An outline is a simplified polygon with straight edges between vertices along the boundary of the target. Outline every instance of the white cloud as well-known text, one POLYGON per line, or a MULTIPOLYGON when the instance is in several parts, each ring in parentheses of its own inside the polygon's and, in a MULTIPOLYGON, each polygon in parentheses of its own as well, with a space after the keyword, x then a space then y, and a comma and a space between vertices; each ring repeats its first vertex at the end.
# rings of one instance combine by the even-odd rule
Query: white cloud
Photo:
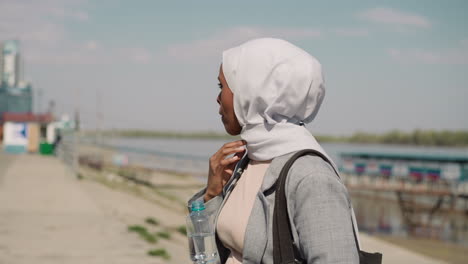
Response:
POLYGON ((406 26, 411 26, 423 28, 427 28, 431 27, 431 23, 428 18, 421 15, 406 12, 390 8, 373 8, 364 11, 356 15, 359 18, 373 22, 387 24, 391 25, 406 26))
POLYGON ((98 45, 99 46, 97 42, 93 40, 89 40, 91 41, 86 42, 84 46, 86 50, 94 51, 98 49, 98 45))
POLYGON ((460 41, 461 45, 467 47, 468 47, 468 39, 464 39, 460 41))
POLYGON ((60 6, 56 7, 57 3, 53 3, 52 2, 53 6, 43 6, 43 8, 42 12, 44 12, 48 13, 53 16, 60 18, 70 18, 82 21, 85 21, 89 19, 89 17, 87 13, 83 11, 76 11, 65 7, 60 6))
POLYGON ((35 1, 29 0, 21 1, 7 0, 0 2, 0 35, 2 39, 11 38, 16 38, 39 42, 35 44, 51 43, 60 39, 64 38, 64 32, 63 19, 71 19, 83 21, 88 19, 88 14, 79 9, 83 1, 71 0, 64 1, 58 0, 35 1))
POLYGON ((102 49, 97 41, 89 41, 84 43, 68 43, 66 47, 62 47, 59 49, 55 49, 31 50, 28 54, 28 63, 31 63, 43 65, 103 65, 128 62, 136 64, 149 64, 152 60, 152 53, 146 49, 138 47, 114 48, 110 48, 102 49))
POLYGON ((146 49, 127 47, 129 48, 101 48, 101 44, 96 40, 90 40, 84 43, 73 40, 64 25, 64 21, 70 20, 79 23, 89 20, 89 16, 84 10, 86 0, 44 0, 40 1, 26 0, 22 1, 10 0, 0 1, 0 41, 11 39, 16 39, 20 40, 22 56, 25 58, 26 64, 30 63, 37 64, 53 64, 57 65, 70 64, 79 64, 83 65, 112 63, 116 61, 126 61, 136 63, 148 63, 151 59, 151 55, 146 49))
POLYGON ((463 46, 454 49, 439 51, 431 51, 419 49, 411 49, 407 50, 397 49, 389 49, 388 53, 393 60, 403 63, 431 64, 456 65, 464 65, 468 64, 468 46, 463 46))
POLYGON ((312 29, 278 28, 249 27, 235 27, 215 34, 207 38, 186 43, 175 44, 169 47, 167 51, 168 55, 174 58, 184 60, 188 60, 196 58, 205 57, 220 56, 222 51, 233 46, 238 45, 250 39, 262 37, 276 37, 290 39, 313 38, 320 37, 321 33, 320 31, 312 29))
POLYGON ((69 16, 76 19, 77 20, 83 21, 87 21, 89 18, 88 14, 87 13, 82 11, 77 11, 79 12, 73 12, 69 14, 69 16))
POLYGON ((16 39, 20 41, 22 55, 25 59, 27 63, 46 64, 79 63, 86 63, 86 58, 93 58, 84 53, 94 50, 98 47, 97 42, 93 41, 82 44, 72 41, 65 27, 65 23, 68 19, 79 23, 89 19, 88 14, 83 10, 83 6, 86 4, 86 0, 44 0, 40 1, 26 0, 20 1, 10 0, 0 1, 0 41, 11 39, 16 39))
POLYGON ((367 29, 363 28, 340 28, 332 30, 333 33, 339 36, 352 37, 360 37, 367 36, 369 35, 369 31, 367 29))
POLYGON ((139 64, 146 64, 150 62, 152 57, 151 53, 146 49, 142 48, 131 48, 126 51, 123 52, 129 54, 129 57, 128 57, 131 62, 139 64))

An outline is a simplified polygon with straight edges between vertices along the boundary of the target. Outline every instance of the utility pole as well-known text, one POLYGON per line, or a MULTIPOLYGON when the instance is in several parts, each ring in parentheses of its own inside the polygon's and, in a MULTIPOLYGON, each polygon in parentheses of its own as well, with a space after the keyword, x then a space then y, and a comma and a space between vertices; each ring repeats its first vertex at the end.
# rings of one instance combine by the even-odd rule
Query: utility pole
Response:
POLYGON ((41 103, 43 94, 43 90, 40 88, 38 88, 37 91, 37 110, 38 114, 42 114, 42 108, 41 103))
POLYGON ((102 139, 103 120, 102 105, 102 101, 101 92, 98 87, 98 89, 96 91, 96 128, 97 134, 98 144, 103 144, 102 139))

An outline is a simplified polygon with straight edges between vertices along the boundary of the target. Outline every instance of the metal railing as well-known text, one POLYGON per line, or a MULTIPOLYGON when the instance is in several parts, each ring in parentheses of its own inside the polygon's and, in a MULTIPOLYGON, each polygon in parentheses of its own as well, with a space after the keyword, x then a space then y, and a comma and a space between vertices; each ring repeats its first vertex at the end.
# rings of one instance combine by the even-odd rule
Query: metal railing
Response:
POLYGON ((72 131, 62 131, 62 138, 60 142, 56 146, 56 154, 59 159, 67 166, 74 175, 78 176, 78 161, 79 153, 78 148, 79 136, 79 132, 71 130, 72 131))

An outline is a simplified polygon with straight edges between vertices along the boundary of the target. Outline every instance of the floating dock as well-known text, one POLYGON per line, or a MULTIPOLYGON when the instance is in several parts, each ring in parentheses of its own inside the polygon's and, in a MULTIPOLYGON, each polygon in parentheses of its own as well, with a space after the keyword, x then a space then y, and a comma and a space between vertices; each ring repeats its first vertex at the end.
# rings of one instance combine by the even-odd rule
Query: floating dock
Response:
POLYGON ((448 219, 448 213, 463 213, 468 219, 468 156, 411 154, 405 153, 393 153, 347 152, 341 154, 342 161, 340 169, 344 176, 345 182, 351 192, 357 192, 380 196, 393 197, 398 203, 408 232, 413 235, 427 237, 440 237, 441 227, 448 219), (442 219, 434 220, 435 215, 443 216, 442 219))

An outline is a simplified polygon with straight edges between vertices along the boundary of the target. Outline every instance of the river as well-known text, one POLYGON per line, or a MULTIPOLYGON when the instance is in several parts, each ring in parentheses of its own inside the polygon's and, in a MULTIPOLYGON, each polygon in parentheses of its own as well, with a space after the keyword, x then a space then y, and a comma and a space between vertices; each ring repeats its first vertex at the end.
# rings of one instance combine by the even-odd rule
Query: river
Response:
MULTIPOLYGON (((226 141, 222 140, 167 139, 163 138, 108 138, 103 143, 114 148, 120 153, 127 155, 131 163, 136 163, 148 167, 190 173, 197 176, 201 181, 205 181, 209 157, 219 149, 226 141)), ((394 201, 375 199, 359 195, 352 194, 352 200, 361 231, 372 233, 376 233, 400 236, 409 236, 398 203, 394 201)), ((395 145, 361 144, 333 143, 325 143, 321 145, 332 159, 337 163, 341 162, 339 154, 343 152, 367 152, 421 154, 433 155, 438 154, 457 156, 468 156, 468 148, 457 148, 423 147, 395 145)), ((439 227, 437 238, 445 241, 468 246, 468 215, 459 213, 436 214, 433 219, 439 227)))

